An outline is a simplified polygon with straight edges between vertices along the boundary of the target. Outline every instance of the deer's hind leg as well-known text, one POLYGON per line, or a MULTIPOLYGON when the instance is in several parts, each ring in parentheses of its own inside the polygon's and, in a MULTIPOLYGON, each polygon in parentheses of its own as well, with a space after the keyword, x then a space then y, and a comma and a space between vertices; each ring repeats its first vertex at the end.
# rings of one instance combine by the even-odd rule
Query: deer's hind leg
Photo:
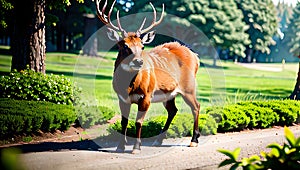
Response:
POLYGON ((191 109, 194 119, 193 134, 192 139, 190 145, 190 147, 194 147, 198 146, 198 139, 200 136, 199 128, 198 125, 199 113, 200 109, 200 105, 196 98, 196 94, 195 92, 193 93, 189 93, 182 95, 183 98, 187 105, 189 105, 191 109))
POLYGON ((168 113, 168 117, 163 129, 162 130, 153 144, 153 146, 159 146, 161 145, 163 140, 166 136, 167 130, 168 130, 170 125, 178 110, 176 107, 175 102, 175 98, 172 99, 168 101, 163 103, 168 113))

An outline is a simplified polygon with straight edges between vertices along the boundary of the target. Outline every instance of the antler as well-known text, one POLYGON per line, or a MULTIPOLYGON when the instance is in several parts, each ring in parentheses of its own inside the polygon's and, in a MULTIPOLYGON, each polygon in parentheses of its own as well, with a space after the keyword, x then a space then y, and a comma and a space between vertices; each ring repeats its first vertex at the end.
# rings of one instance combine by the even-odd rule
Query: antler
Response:
POLYGON ((114 25, 113 24, 111 21, 110 17, 114 6, 116 2, 116 0, 114 0, 114 1, 109 11, 108 15, 105 14, 105 10, 108 2, 108 0, 106 0, 104 5, 103 6, 102 10, 101 11, 99 6, 101 1, 102 0, 95 0, 96 7, 97 11, 97 15, 100 20, 106 25, 112 28, 113 29, 120 31, 124 32, 122 33, 126 33, 126 32, 122 27, 120 22, 119 13, 119 9, 117 12, 117 19, 118 27, 114 25))
POLYGON ((150 4, 153 10, 153 20, 151 25, 145 29, 142 29, 145 23, 146 19, 146 16, 145 19, 143 21, 141 26, 137 32, 141 34, 145 33, 149 31, 154 27, 158 25, 162 22, 164 15, 164 4, 162 4, 162 11, 160 19, 157 22, 156 19, 156 11, 152 3, 150 1, 150 4))

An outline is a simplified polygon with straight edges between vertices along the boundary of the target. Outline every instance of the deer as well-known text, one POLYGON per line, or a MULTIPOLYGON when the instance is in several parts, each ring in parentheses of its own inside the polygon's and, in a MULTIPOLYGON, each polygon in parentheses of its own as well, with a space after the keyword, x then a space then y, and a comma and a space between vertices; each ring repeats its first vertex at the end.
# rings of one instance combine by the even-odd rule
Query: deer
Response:
POLYGON ((132 104, 137 104, 138 109, 135 122, 136 130, 136 140, 133 146, 132 154, 137 154, 141 152, 141 141, 142 125, 146 114, 149 108, 151 103, 162 102, 168 114, 166 122, 163 128, 152 145, 157 146, 162 145, 163 140, 170 125, 178 110, 175 104, 175 99, 177 95, 181 95, 185 103, 190 107, 194 120, 193 133, 189 147, 197 147, 200 134, 198 126, 198 121, 200 105, 196 98, 196 76, 199 66, 199 60, 198 55, 189 48, 175 41, 162 44, 155 47, 150 50, 144 50, 144 45, 151 43, 154 39, 156 33, 152 29, 161 23, 164 17, 164 4, 162 4, 162 12, 159 20, 156 20, 156 9, 150 1, 153 12, 153 20, 150 26, 144 28, 146 17, 144 19, 139 29, 135 32, 128 32, 122 28, 118 10, 116 17, 117 26, 113 24, 110 17, 116 1, 113 2, 107 14, 105 14, 106 8, 108 4, 107 0, 100 10, 100 4, 101 0, 95 0, 96 5, 97 15, 100 20, 108 29, 107 34, 109 39, 117 43, 118 49, 118 54, 114 64, 114 68, 112 86, 118 97, 119 106, 121 113, 121 138, 116 150, 118 152, 124 152, 127 142, 126 135, 129 115, 132 104))

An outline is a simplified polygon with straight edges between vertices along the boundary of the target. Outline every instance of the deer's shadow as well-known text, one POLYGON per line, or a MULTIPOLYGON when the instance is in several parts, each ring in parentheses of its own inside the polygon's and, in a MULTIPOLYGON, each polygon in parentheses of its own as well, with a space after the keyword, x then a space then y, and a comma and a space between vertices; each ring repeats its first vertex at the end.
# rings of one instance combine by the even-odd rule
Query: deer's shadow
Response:
MULTIPOLYGON (((15 148, 19 150, 20 150, 21 153, 42 152, 52 151, 54 152, 70 150, 70 151, 75 150, 93 151, 106 152, 115 152, 114 150, 117 146, 119 142, 119 140, 115 138, 109 137, 99 137, 95 139, 84 140, 80 141, 62 142, 42 142, 38 143, 22 144, 5 147, 0 147, 0 153, 1 153, 3 149, 11 148, 15 148)), ((148 138, 146 139, 142 139, 142 146, 151 147, 175 147, 180 145, 178 144, 163 144, 159 146, 152 146, 153 142, 154 142, 155 138, 148 138)), ((135 141, 135 139, 130 137, 126 139, 128 139, 127 146, 133 145, 135 141)))

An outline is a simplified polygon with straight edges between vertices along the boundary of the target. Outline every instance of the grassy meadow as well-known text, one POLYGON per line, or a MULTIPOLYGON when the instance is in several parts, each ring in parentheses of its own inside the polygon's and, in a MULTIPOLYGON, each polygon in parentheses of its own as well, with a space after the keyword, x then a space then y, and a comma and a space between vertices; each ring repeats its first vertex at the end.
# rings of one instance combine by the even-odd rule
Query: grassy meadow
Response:
MULTIPOLYGON (((287 63, 282 69, 282 64, 263 64, 264 67, 276 68, 281 71, 265 71, 252 68, 251 64, 249 69, 240 64, 236 64, 230 61, 219 61, 216 68, 211 66, 212 61, 208 59, 201 59, 202 64, 198 72, 197 79, 197 97, 201 105, 202 114, 207 106, 216 105, 221 105, 227 103, 234 103, 243 100, 258 100, 279 99, 287 97, 293 89, 298 69, 298 63, 287 63)), ((113 90, 111 85, 112 79, 114 61, 117 55, 117 52, 99 53, 102 58, 94 58, 68 53, 52 53, 48 52, 46 59, 46 74, 55 74, 67 76, 82 89, 82 100, 88 101, 90 105, 100 105, 107 106, 115 110, 119 113, 118 102, 117 97, 113 90)), ((10 70, 11 60, 11 56, 0 54, 0 74, 7 74, 10 70)), ((153 104, 147 116, 165 114, 161 103, 153 104)), ((180 112, 190 112, 180 96, 176 100, 180 112)), ((136 112, 136 106, 133 106, 132 112, 136 112)))

